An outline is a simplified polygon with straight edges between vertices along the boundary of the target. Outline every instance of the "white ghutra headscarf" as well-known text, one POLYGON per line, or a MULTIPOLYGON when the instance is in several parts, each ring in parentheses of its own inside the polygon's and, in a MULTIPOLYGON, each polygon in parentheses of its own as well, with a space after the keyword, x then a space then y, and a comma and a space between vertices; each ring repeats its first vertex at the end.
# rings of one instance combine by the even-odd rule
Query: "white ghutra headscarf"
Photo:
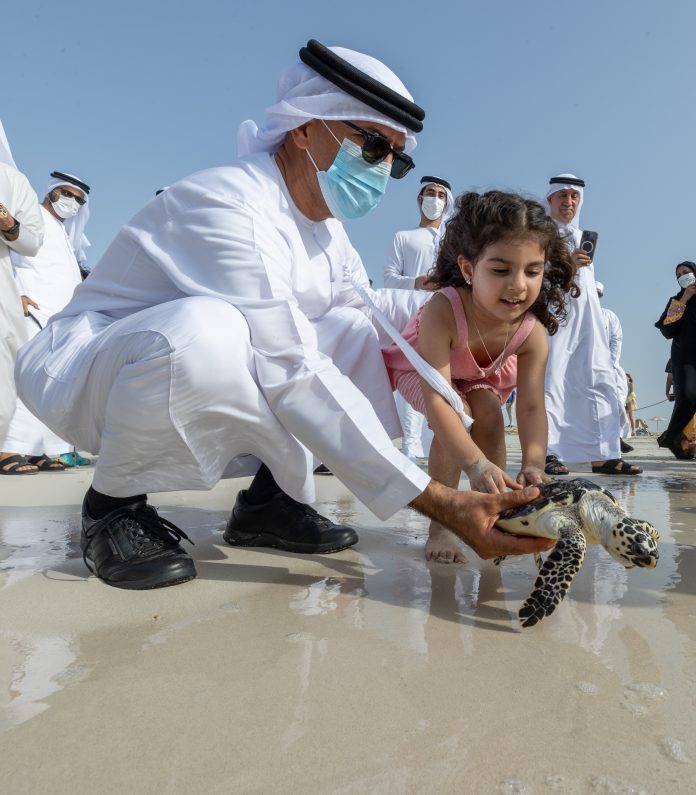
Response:
POLYGON ((51 178, 47 185, 44 195, 48 195, 55 188, 62 186, 76 187, 83 191, 85 202, 73 217, 65 220, 63 225, 71 245, 79 266, 83 267, 87 258, 86 251, 92 245, 84 233, 85 228, 90 216, 89 203, 89 193, 83 189, 84 181, 76 176, 66 173, 64 177, 71 178, 75 181, 69 179, 51 178))
POLYGON ((16 169, 17 167, 13 158, 7 138, 1 120, 0 121, 0 162, 4 163, 16 169))
POLYGON ((579 193, 580 197, 574 217, 567 224, 554 219, 563 237, 567 238, 574 241, 576 246, 579 245, 580 237, 580 213, 584 198, 584 181, 572 173, 564 173, 551 178, 552 180, 545 195, 545 203, 548 215, 551 215, 551 206, 549 200, 550 196, 559 191, 564 190, 573 190, 579 193))
MULTIPOLYGON (((264 151, 275 154, 288 132, 313 119, 336 120, 364 120, 388 126, 406 135, 405 152, 410 152, 417 146, 414 134, 400 123, 351 96, 302 62, 298 62, 283 70, 278 78, 276 103, 266 109, 264 126, 260 128, 251 120, 243 121, 238 132, 238 157, 264 151)), ((331 51, 370 77, 409 100, 413 99, 403 83, 389 68, 373 57, 343 47, 329 47, 331 51)))

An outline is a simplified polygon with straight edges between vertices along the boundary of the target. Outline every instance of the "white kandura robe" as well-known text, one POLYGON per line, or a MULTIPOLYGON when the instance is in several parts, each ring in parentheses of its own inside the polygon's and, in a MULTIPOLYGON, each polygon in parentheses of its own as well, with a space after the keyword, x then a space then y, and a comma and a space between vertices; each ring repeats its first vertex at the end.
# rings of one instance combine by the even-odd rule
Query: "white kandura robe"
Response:
MULTIPOLYGON (((427 274, 434 266, 442 233, 442 228, 418 227, 413 229, 400 231, 395 234, 389 249, 384 269, 384 287, 395 288, 414 290, 416 278, 427 274)), ((433 437, 433 434, 427 424, 424 416, 405 401, 401 394, 397 392, 395 397, 398 412, 403 430, 401 451, 411 459, 428 456, 433 437)), ((430 293, 421 292, 426 297, 421 303, 430 298, 430 293)))
POLYGON ((395 234, 388 251, 384 269, 384 284, 385 288, 415 289, 415 281, 418 276, 426 275, 434 265, 441 237, 440 228, 424 227, 418 227, 410 230, 399 231, 395 234))
MULTIPOLYGON (((579 297, 567 299, 567 320, 549 340, 549 352, 545 382, 545 398, 548 420, 548 452, 567 462, 587 462, 620 458, 619 444, 621 408, 616 389, 616 378, 611 358, 604 320, 596 289, 594 264, 579 268, 575 279, 581 291, 579 297)), ((582 230, 575 229, 567 244, 574 251, 579 245, 582 230)))
POLYGON ((609 308, 601 307, 607 333, 609 348, 615 375, 617 392, 621 408, 620 425, 621 437, 630 436, 631 428, 625 409, 625 404, 629 389, 625 371, 620 363, 623 335, 622 327, 618 316, 609 308))
MULTIPOLYGON (((27 339, 31 339, 46 325, 50 317, 65 307, 72 297, 75 288, 82 280, 78 264, 69 239, 63 224, 41 205, 45 231, 43 244, 35 256, 29 257, 12 253, 11 258, 19 294, 29 296, 40 308, 29 307, 30 316, 24 319, 27 339)), ((22 401, 18 400, 13 418, 4 439, 0 439, 0 450, 30 456, 46 455, 55 457, 72 449, 72 445, 53 432, 27 409, 22 401)))
POLYGON ((14 366, 17 349, 26 339, 25 320, 22 313, 20 297, 13 275, 10 254, 11 250, 30 257, 38 251, 43 239, 44 229, 37 198, 26 177, 21 172, 0 161, 0 201, 20 224, 19 234, 16 240, 10 242, 0 233, 0 438, 4 437, 15 410, 16 398, 14 375, 14 366))
POLYGON ((368 286, 367 274, 339 221, 309 222, 293 205, 273 158, 264 152, 188 177, 157 196, 120 231, 66 308, 19 352, 17 367, 19 395, 40 418, 79 448, 99 454, 93 488, 110 495, 124 497, 145 492, 211 488, 220 478, 253 473, 263 460, 282 489, 303 503, 315 500, 312 470, 317 459, 325 463, 346 486, 379 517, 384 519, 422 493, 430 479, 401 455, 390 441, 401 433, 375 329, 360 307, 350 277, 368 286))

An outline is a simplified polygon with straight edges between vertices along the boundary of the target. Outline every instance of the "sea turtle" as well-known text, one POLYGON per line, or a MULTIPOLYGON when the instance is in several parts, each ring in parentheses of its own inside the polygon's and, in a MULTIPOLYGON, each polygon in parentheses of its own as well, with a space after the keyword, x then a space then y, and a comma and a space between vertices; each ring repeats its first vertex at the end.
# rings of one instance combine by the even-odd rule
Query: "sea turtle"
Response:
POLYGON ((657 565, 659 533, 648 521, 630 518, 611 493, 589 480, 578 478, 564 481, 551 481, 540 486, 541 496, 527 504, 501 513, 495 525, 505 531, 519 535, 531 535, 559 539, 544 561, 537 555, 539 571, 533 590, 519 611, 518 616, 523 627, 530 627, 552 613, 565 596, 583 561, 587 543, 599 543, 608 551, 611 557, 626 568, 640 567, 653 568, 657 565))

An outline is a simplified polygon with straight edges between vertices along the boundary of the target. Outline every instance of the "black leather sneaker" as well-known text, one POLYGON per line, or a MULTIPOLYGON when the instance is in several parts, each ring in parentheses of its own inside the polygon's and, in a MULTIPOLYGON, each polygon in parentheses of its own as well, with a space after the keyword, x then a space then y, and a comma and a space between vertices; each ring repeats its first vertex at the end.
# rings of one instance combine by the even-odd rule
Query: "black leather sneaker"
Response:
POLYGON ((80 544, 85 564, 103 582, 114 587, 138 590, 160 588, 184 582, 196 577, 196 570, 192 559, 178 543, 183 539, 190 540, 183 531, 167 520, 159 516, 156 510, 144 501, 139 501, 115 510, 100 519, 94 519, 89 515, 85 501, 82 511, 82 531, 80 544))
POLYGON ((358 540, 358 535, 351 527, 336 524, 319 514, 309 506, 298 502, 281 492, 262 505, 250 505, 246 500, 246 491, 240 491, 223 536, 227 543, 237 546, 257 546, 270 547, 297 553, 333 553, 354 545, 358 540))

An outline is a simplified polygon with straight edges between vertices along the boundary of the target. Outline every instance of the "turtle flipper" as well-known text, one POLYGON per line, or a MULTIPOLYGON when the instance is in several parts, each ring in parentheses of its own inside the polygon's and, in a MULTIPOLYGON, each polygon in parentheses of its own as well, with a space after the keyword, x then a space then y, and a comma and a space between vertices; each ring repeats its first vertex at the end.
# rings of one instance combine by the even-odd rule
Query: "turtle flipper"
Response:
POLYGON ((584 559, 586 547, 586 539, 578 523, 564 528, 556 545, 546 558, 536 579, 533 591, 521 607, 518 614, 522 627, 530 627, 552 613, 565 596, 584 559))

